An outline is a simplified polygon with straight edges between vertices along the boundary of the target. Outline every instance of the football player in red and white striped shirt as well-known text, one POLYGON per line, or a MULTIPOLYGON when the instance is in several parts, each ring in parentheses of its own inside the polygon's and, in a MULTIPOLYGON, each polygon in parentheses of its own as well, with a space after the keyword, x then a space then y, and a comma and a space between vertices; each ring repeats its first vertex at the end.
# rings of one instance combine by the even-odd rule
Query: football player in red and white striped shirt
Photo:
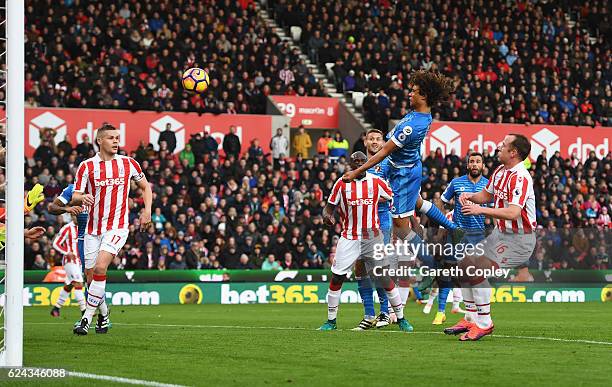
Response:
MULTIPOLYGON (((378 215, 378 207, 379 201, 392 200, 393 194, 390 187, 384 180, 377 176, 363 172, 354 180, 348 183, 339 178, 334 185, 323 213, 325 223, 329 225, 335 225, 334 210, 338 209, 342 228, 342 232, 336 247, 336 255, 331 267, 332 275, 327 296, 328 306, 328 319, 318 330, 336 330, 336 319, 342 284, 358 259, 371 263, 374 258, 377 245, 383 247, 384 243, 378 215)), ((403 307, 399 292, 390 278, 381 278, 382 286, 385 290, 390 303, 396 314, 400 330, 409 331, 413 329, 403 316, 403 307)), ((354 152, 350 158, 350 166, 353 171, 363 165, 367 159, 366 155, 362 152, 354 152)))
POLYGON ((77 242, 78 236, 76 221, 74 215, 72 221, 62 227, 53 242, 53 247, 63 255, 62 264, 66 274, 65 281, 65 285, 61 291, 57 302, 51 311, 52 317, 60 317, 60 309, 70 296, 70 292, 74 289, 74 296, 78 303, 82 313, 85 311, 86 305, 83 287, 83 280, 81 264, 78 254, 77 242))
POLYGON ((96 329, 96 333, 106 333, 108 329, 108 308, 105 302, 106 273, 108 266, 124 245, 128 236, 129 216, 128 200, 131 180, 135 181, 137 185, 144 193, 144 209, 139 216, 141 230, 147 227, 151 221, 152 190, 138 162, 131 158, 117 154, 119 149, 120 132, 111 124, 105 124, 97 131, 96 140, 100 150, 95 156, 82 162, 77 169, 73 199, 76 204, 89 206, 89 218, 84 242, 85 258, 85 270, 93 268, 93 279, 88 287, 87 308, 79 326, 75 327, 74 332, 80 335, 86 335, 96 309, 100 307, 96 329))
MULTIPOLYGON (((496 219, 496 229, 484 240, 484 257, 468 257, 460 262, 460 268, 465 269, 469 266, 481 268, 517 267, 529 259, 535 247, 535 235, 534 231, 536 227, 535 198, 532 179, 523 162, 530 154, 531 144, 525 136, 517 134, 508 134, 498 148, 498 157, 501 164, 493 173, 486 188, 477 193, 462 193, 459 198, 464 215, 485 215, 496 219), (493 208, 478 205, 494 201, 493 208)), ((471 288, 473 299, 470 299, 469 289, 464 296, 464 302, 476 304, 478 314, 475 322, 461 321, 445 333, 454 334, 465 333, 459 338, 463 341, 477 340, 493 332, 494 327, 490 314, 490 305, 491 289, 487 278, 476 278, 472 277, 463 279, 462 287, 471 288)))

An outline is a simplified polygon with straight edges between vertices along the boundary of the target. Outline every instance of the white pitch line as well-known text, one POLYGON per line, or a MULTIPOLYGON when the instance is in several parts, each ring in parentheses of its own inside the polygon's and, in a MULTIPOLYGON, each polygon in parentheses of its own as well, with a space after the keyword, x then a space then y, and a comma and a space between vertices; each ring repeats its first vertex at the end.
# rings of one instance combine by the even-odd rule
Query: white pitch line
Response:
POLYGON ((181 385, 161 383, 160 382, 150 381, 135 379, 120 377, 104 375, 100 375, 80 372, 68 371, 68 376, 75 377, 91 379, 122 383, 136 385, 150 386, 155 387, 186 387, 181 385))
MULTIPOLYGON (((201 325, 179 324, 161 324, 149 323, 145 324, 137 323, 113 323, 113 325, 122 326, 162 327, 194 328, 225 329, 254 329, 277 330, 301 330, 306 331, 315 329, 300 327, 280 327, 258 326, 215 325, 201 325)), ((612 342, 588 340, 582 339, 569 339, 549 337, 501 335, 494 334, 490 337, 517 339, 525 339, 574 343, 592 344, 601 345, 612 345, 612 342)), ((64 323, 48 322, 32 322, 25 324, 42 325, 65 325, 64 323)), ((444 332, 418 331, 409 334, 423 334, 444 335, 444 332)), ((377 332, 388 333, 405 333, 400 331, 380 330, 376 330, 377 332)), ((351 329, 339 329, 336 331, 342 331, 351 332, 351 329)))

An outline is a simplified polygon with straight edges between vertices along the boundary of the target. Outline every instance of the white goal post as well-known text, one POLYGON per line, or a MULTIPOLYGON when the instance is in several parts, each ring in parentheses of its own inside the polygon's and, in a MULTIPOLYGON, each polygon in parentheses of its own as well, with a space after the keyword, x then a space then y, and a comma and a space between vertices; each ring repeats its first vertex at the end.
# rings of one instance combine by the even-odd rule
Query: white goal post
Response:
POLYGON ((2 346, 0 350, 0 366, 19 367, 23 365, 23 318, 24 236, 24 140, 25 136, 24 111, 24 0, 5 0, 3 9, 5 18, 2 28, 6 28, 5 55, 7 73, 5 77, 7 81, 6 86, 7 149, 6 164, 6 238, 5 255, 6 265, 4 283, 4 326, 2 346))

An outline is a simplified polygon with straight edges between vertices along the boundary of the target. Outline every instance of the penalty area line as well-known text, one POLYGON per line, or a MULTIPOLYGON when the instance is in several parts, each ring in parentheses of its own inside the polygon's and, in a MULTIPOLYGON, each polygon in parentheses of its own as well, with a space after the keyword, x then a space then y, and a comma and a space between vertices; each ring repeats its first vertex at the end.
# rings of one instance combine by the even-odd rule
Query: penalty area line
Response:
MULTIPOLYGON (((259 326, 218 325, 180 324, 135 323, 113 323, 113 325, 122 326, 160 327, 210 329, 250 329, 255 330, 259 329, 270 330, 298 330, 307 331, 311 330, 315 331, 316 329, 301 327, 281 327, 259 326)), ((581 339, 570 339, 550 337, 511 335, 504 335, 494 334, 490 337, 508 339, 533 340, 574 343, 602 345, 612 346, 612 342, 581 339)), ((410 334, 444 335, 444 332, 434 332, 428 331, 404 333, 404 332, 377 329, 376 332, 387 333, 410 334)), ((25 324, 44 325, 66 325, 62 323, 48 322, 32 322, 25 324)), ((337 331, 351 332, 351 329, 338 329, 337 331)))
POLYGON ((159 382, 143 380, 112 376, 87 373, 82 372, 68 371, 68 376, 82 378, 98 380, 128 384, 137 385, 156 387, 187 387, 181 385, 161 383, 159 382))

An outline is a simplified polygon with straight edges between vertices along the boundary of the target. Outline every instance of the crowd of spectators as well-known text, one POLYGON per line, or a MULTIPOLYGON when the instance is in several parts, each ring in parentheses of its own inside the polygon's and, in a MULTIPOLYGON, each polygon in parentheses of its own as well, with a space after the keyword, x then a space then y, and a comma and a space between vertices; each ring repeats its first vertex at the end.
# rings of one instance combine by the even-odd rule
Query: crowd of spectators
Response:
POLYGON ((300 39, 301 48, 324 70, 326 63, 332 63, 337 88, 347 92, 365 92, 363 107, 366 119, 379 129, 386 130, 389 120, 402 118, 409 108, 407 85, 411 71, 419 68, 436 69, 455 79, 456 92, 451 101, 437 107, 435 118, 440 120, 573 125, 612 126, 612 81, 610 39, 610 4, 604 0, 524 1, 460 0, 456 1, 432 0, 409 2, 382 0, 378 1, 268 0, 269 9, 279 24, 289 32, 292 25, 302 28, 300 39))
MULTIPOLYGON (((330 228, 323 225, 322 210, 335 180, 341 176, 347 167, 344 157, 333 163, 327 155, 318 155, 311 159, 280 157, 274 164, 255 139, 245 154, 225 156, 225 152, 210 146, 209 135, 192 137, 185 150, 172 156, 163 140, 159 151, 144 143, 129 154, 140 162, 153 188, 153 223, 145 233, 139 232, 138 213, 143 204, 142 193, 134 188, 130 202, 130 232, 126 246, 110 267, 118 269, 193 269, 220 268, 235 269, 326 268, 335 252, 335 242, 341 227, 330 228)), ((603 268, 608 264, 607 257, 599 256, 609 250, 608 230, 610 226, 610 201, 612 154, 598 160, 593 153, 584 164, 574 158, 564 160, 557 153, 548 159, 544 154, 531 167, 536 195, 538 225, 552 244, 539 249, 542 262, 533 264, 554 268, 603 268), (583 239, 573 231, 581 227, 583 239), (561 237, 566 234, 570 236, 569 240, 561 237)), ((26 190, 38 182, 44 184, 48 203, 68 184, 73 182, 75 170, 80 160, 94 154, 94 149, 90 144, 77 150, 68 140, 56 145, 45 140, 36 153, 33 161, 26 164, 26 190), (48 155, 52 155, 48 162, 44 162, 40 155, 48 155)), ((44 269, 61 261, 58 253, 51 248, 52 239, 67 218, 50 215, 43 204, 26 217, 26 227, 42 226, 47 229, 46 236, 35 242, 26 244, 26 269, 44 269)), ((439 150, 424 158, 422 197, 436 201, 451 179, 464 173, 465 163, 461 157, 452 153, 444 157, 439 150)), ((485 153, 485 176, 489 175, 497 165, 496 156, 485 153)), ((421 219, 426 226, 427 219, 421 219)))
POLYGON ((27 106, 86 108, 114 108, 135 110, 188 111, 219 113, 265 113, 267 94, 286 94, 324 96, 327 92, 295 50, 268 29, 255 9, 253 1, 214 0, 203 2, 162 0, 124 1, 64 1, 34 0, 27 3, 25 95, 27 106), (211 79, 209 91, 202 96, 186 94, 181 85, 181 74, 188 67, 206 67, 211 79))
MULTIPOLYGON (((301 49, 322 67, 331 61, 337 86, 346 92, 365 91, 363 104, 366 119, 386 132, 389 121, 403 116, 408 109, 407 88, 410 71, 419 68, 437 69, 455 78, 456 92, 449 103, 434 107, 435 119, 446 120, 594 125, 611 126, 612 100, 608 5, 605 1, 515 2, 427 0, 415 3, 378 1, 267 0, 268 9, 282 27, 301 26, 301 49)), ((267 94, 327 95, 322 80, 317 80, 297 51, 265 27, 251 0, 171 1, 65 1, 52 5, 50 0, 32 0, 26 6, 26 97, 28 106, 213 112, 218 113, 264 113, 267 94), (187 95, 180 86, 181 71, 192 66, 206 67, 212 79, 211 89, 203 96, 187 95)), ((140 233, 137 214, 142 205, 141 192, 135 189, 130 200, 130 232, 127 244, 110 267, 118 269, 254 268, 267 270, 328 267, 340 229, 324 227, 321 213, 334 181, 344 173, 349 145, 341 133, 327 134, 314 144, 305 132, 293 143, 280 130, 274 138, 271 159, 256 141, 242 155, 230 128, 220 155, 215 140, 206 134, 193 136, 184 150, 174 156, 172 136, 164 132, 157 151, 148 143, 128 152, 141 163, 154 189, 153 223, 145 233, 140 233), (314 159, 302 157, 316 147, 314 159), (297 157, 287 158, 290 147, 297 157)), ((593 154, 584 163, 574 157, 564 160, 558 154, 540 157, 532 167, 541 240, 530 265, 535 268, 608 268, 611 174, 612 154, 598 160, 593 154)), ((72 181, 79 162, 95 153, 92 143, 56 143, 45 133, 32 161, 26 164, 26 190, 38 182, 44 185, 48 202, 72 181)), ((51 215, 43 204, 26 217, 26 227, 43 226, 48 231, 40 240, 26 242, 26 269, 45 269, 62 261, 50 244, 57 231, 68 219, 51 215)), ((463 157, 438 151, 426 156, 421 195, 435 201, 451 179, 464 173, 463 157)), ((485 154, 485 176, 496 166, 495 155, 485 154)), ((6 180, 0 170, 0 185, 6 180)))

